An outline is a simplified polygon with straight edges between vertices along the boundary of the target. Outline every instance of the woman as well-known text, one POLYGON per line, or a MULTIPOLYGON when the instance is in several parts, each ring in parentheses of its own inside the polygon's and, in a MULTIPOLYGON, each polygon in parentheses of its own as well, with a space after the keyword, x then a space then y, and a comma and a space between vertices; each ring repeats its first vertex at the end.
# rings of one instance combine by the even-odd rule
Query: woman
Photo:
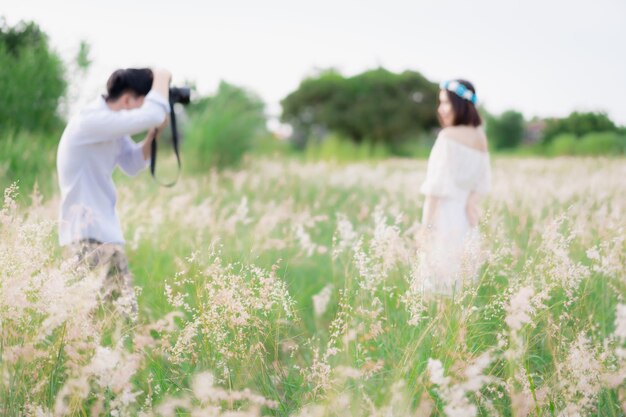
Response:
POLYGON ((438 118, 443 128, 439 134, 429 157, 426 178, 420 190, 426 196, 422 220, 425 230, 424 249, 421 254, 420 273, 421 282, 425 291, 451 294, 466 281, 474 280, 478 265, 478 228, 479 212, 478 207, 480 196, 485 194, 490 190, 491 171, 486 137, 482 128, 482 122, 476 107, 477 98, 474 86, 464 79, 442 82, 439 97, 438 118))

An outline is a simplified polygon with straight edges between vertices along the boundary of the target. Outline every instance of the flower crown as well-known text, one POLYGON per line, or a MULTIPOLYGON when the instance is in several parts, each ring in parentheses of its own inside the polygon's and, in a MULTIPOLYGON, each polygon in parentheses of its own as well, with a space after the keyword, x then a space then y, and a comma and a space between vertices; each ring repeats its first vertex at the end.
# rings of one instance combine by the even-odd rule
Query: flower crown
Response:
POLYGON ((461 98, 471 102, 471 103, 476 104, 477 100, 476 94, 474 93, 464 85, 456 81, 453 80, 449 81, 445 81, 441 82, 440 87, 441 89, 453 92, 454 93, 461 98))

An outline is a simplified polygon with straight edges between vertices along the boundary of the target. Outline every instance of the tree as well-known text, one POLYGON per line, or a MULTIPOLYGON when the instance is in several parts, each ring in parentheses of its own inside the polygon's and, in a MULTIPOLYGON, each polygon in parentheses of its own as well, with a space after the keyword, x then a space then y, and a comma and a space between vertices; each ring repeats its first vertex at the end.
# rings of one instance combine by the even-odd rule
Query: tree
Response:
POLYGON ((303 80, 298 89, 281 101, 283 109, 282 121, 291 124, 294 130, 294 141, 303 147, 311 137, 317 137, 329 131, 333 131, 358 143, 367 142, 388 144, 395 141, 401 141, 409 135, 437 126, 436 110, 439 87, 417 72, 409 71, 398 74, 380 68, 347 78, 333 70, 323 72, 317 76, 303 80))
POLYGON ((543 134, 543 139, 544 143, 550 143, 556 137, 562 134, 571 134, 579 138, 587 134, 597 132, 619 132, 619 128, 608 117, 605 113, 595 113, 591 112, 585 113, 574 112, 565 118, 548 119, 543 134))
POLYGON ((206 171, 212 168, 222 168, 234 165, 240 162, 245 153, 251 149, 255 140, 266 132, 265 123, 264 104, 260 98, 252 92, 225 82, 221 82, 215 95, 196 100, 188 106, 189 121, 186 127, 183 145, 186 159, 193 170, 206 171))
POLYGON ((491 115, 486 115, 486 133, 492 146, 496 149, 501 149, 514 148, 520 144, 524 136, 525 122, 522 114, 513 110, 509 110, 501 114, 499 117, 491 115))
POLYGON ((0 22, 0 89, 2 96, 0 103, 0 121, 2 121, 2 128, 14 130, 47 130, 60 126, 60 119, 57 113, 59 101, 66 91, 67 85, 64 75, 65 69, 62 60, 49 46, 47 37, 34 22, 21 22, 13 27, 9 27, 3 18, 0 22))

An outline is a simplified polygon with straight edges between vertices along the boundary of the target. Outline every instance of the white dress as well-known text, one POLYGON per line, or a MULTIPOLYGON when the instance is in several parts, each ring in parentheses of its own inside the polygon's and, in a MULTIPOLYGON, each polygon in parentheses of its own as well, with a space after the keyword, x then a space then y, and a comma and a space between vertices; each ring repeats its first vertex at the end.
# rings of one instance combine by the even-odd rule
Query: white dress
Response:
POLYGON ((474 149, 451 138, 443 130, 439 135, 432 149, 428 162, 426 178, 420 190, 424 194, 439 197, 433 216, 432 230, 424 248, 420 252, 420 261, 418 270, 419 284, 424 291, 449 294, 459 289, 464 282, 474 281, 480 264, 479 255, 479 236, 478 227, 471 227, 467 219, 466 208, 467 199, 472 191, 485 195, 490 191, 491 171, 489 156, 487 152, 474 149))

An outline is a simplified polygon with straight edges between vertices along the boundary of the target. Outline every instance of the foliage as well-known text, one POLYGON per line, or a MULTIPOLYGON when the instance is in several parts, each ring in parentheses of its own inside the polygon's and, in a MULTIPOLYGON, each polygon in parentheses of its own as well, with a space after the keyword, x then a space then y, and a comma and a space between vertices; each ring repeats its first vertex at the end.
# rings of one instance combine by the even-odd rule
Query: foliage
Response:
POLYGON ((56 141, 60 138, 54 134, 37 134, 24 131, 19 133, 6 131, 0 133, 0 189, 4 189, 16 181, 24 192, 30 193, 34 185, 38 184, 40 191, 47 196, 52 195, 52 191, 56 189, 55 164, 56 141))
POLYGON ((576 152, 576 145, 577 139, 575 135, 569 134, 561 134, 556 136, 552 142, 548 145, 549 153, 554 156, 563 155, 574 155, 576 152))
POLYGON ((622 135, 612 132, 594 132, 585 135, 579 138, 572 134, 561 134, 554 138, 547 146, 547 151, 549 155, 574 155, 587 156, 610 155, 622 155, 626 154, 626 135, 622 135))
POLYGON ((242 88, 227 83, 221 82, 215 95, 201 99, 189 106, 189 120, 184 136, 183 148, 186 162, 190 165, 192 170, 205 171, 211 168, 222 168, 234 165, 240 162, 245 153, 251 150, 256 140, 266 132, 265 123, 264 104, 255 94, 242 88))
POLYGON ((572 134, 579 138, 589 133, 598 132, 616 132, 620 129, 608 117, 605 113, 596 113, 590 112, 584 113, 578 112, 574 112, 564 118, 556 118, 546 120, 546 126, 543 132, 543 143, 549 143, 561 134, 572 134))
POLYGON ((9 189, 0 208, 0 414, 36 416, 247 416, 337 416, 337 410, 348 410, 348 416, 622 415, 626 369, 626 260, 623 180, 626 167, 621 159, 495 159, 493 192, 484 202, 485 215, 480 226, 484 265, 475 281, 468 279, 452 296, 423 292, 420 251, 429 243, 420 222, 424 201, 416 190, 424 177, 425 161, 383 161, 349 164, 272 159, 255 160, 238 170, 215 171, 183 181, 174 189, 157 189, 147 181, 120 184, 118 208, 127 237, 126 249, 139 293, 140 322, 128 323, 116 311, 115 304, 97 297, 106 271, 87 271, 71 259, 59 256, 54 238, 58 200, 34 198, 27 208, 16 204, 9 189))
POLYGON ((500 116, 486 115, 486 133, 491 146, 495 149, 508 149, 518 147, 523 139, 525 124, 523 114, 512 110, 502 113, 500 116))
POLYGON ((310 141, 305 151, 306 160, 313 161, 323 160, 328 161, 343 161, 341 162, 376 160, 384 159, 390 156, 389 150, 385 144, 381 143, 362 143, 358 144, 340 137, 337 135, 332 134, 318 141, 310 141))
POLYGON ((2 96, 0 103, 0 118, 3 130, 50 130, 61 126, 61 122, 57 112, 58 103, 66 91, 65 68, 58 54, 50 48, 46 34, 33 22, 28 23, 22 22, 13 27, 9 27, 4 20, 0 20, 0 89, 2 96))
POLYGON ((417 72, 408 71, 398 74, 379 68, 351 77, 345 77, 333 70, 323 72, 317 76, 305 79, 296 90, 283 99, 281 103, 283 108, 282 121, 291 124, 294 130, 293 141, 298 147, 304 147, 311 138, 322 138, 330 131, 358 143, 389 143, 403 140, 408 136, 431 128, 437 125, 436 114, 438 87, 417 72))

